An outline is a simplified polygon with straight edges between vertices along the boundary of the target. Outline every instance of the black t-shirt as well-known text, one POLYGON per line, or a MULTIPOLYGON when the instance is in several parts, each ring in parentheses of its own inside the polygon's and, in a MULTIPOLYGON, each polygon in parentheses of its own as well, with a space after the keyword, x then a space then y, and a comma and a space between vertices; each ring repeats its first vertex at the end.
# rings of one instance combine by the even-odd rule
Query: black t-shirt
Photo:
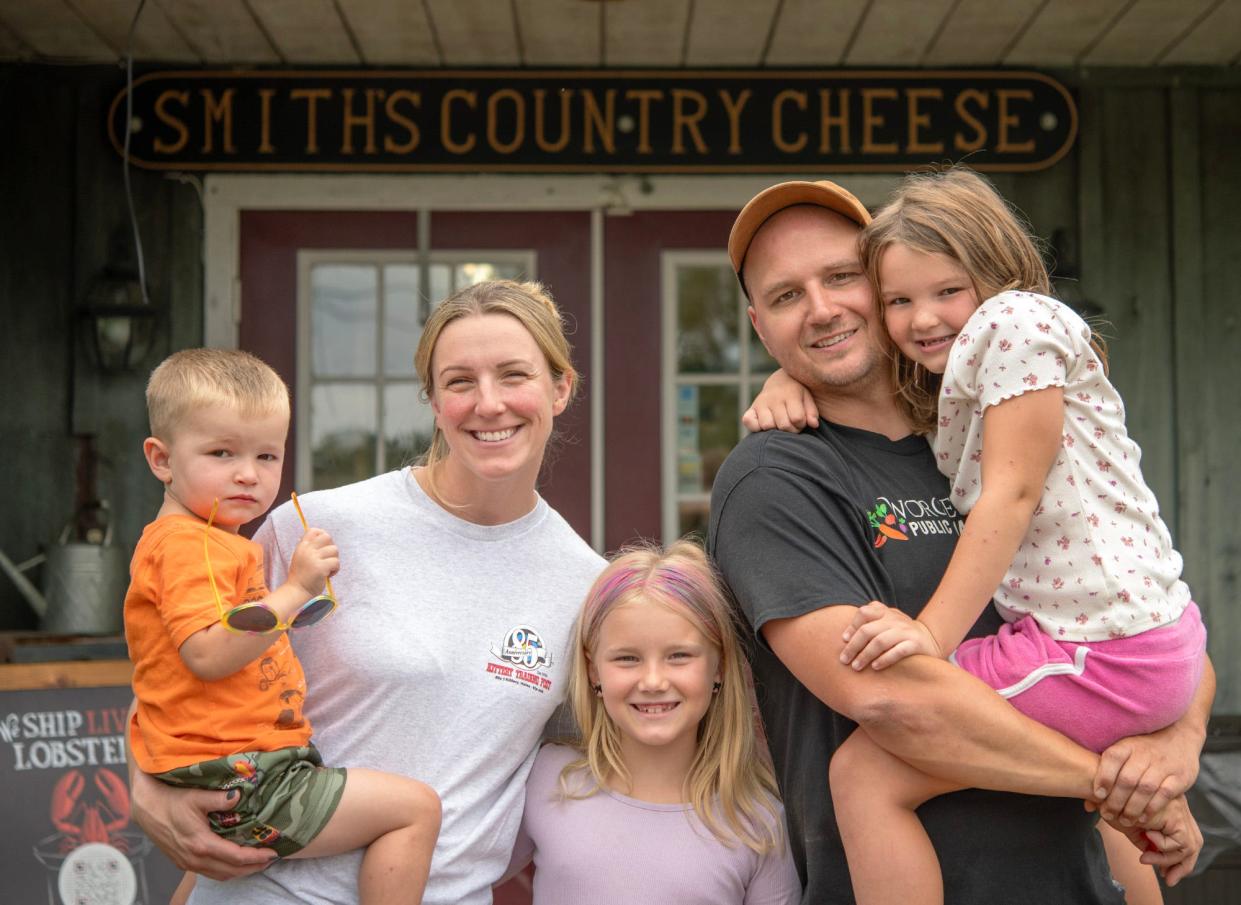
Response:
MULTIPOLYGON (((961 519, 949 500, 949 488, 924 440, 913 436, 893 442, 879 434, 826 424, 796 435, 773 431, 747 436, 722 465, 712 492, 709 548, 757 636, 750 650, 758 700, 786 808, 793 854, 804 885, 806 905, 854 902, 828 787, 828 764, 833 753, 856 725, 833 711, 805 688, 769 649, 758 632, 768 620, 800 616, 833 604, 860 604, 876 598, 915 616, 939 583, 955 546, 961 519)), ((968 790, 932 799, 918 811, 940 857, 948 905, 1041 904, 1049 902, 1123 903, 1112 882, 1093 818, 1074 800, 968 790)), ((971 634, 993 633, 1001 621, 990 607, 971 634)))

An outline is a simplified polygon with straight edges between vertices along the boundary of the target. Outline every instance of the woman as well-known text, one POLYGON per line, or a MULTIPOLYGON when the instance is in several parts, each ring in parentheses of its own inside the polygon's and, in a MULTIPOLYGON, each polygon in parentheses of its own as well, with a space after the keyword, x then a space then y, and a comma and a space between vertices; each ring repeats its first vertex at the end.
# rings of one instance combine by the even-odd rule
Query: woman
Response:
MULTIPOLYGON (((342 569, 333 581, 340 608, 324 626, 292 635, 310 687, 306 709, 325 759, 415 776, 437 790, 443 802, 443 823, 424 903, 491 903, 490 885, 504 872, 520 820, 525 781, 544 724, 563 697, 570 635, 577 607, 604 563, 538 495, 535 486, 554 421, 574 395, 576 378, 557 308, 540 286, 500 281, 465 288, 438 306, 424 327, 414 363, 436 417, 432 445, 420 466, 300 498, 309 523, 328 530, 342 552, 342 569)), ((202 812, 228 809, 223 794, 173 791, 139 774, 133 787, 135 818, 178 865, 218 879, 251 875, 225 883, 200 878, 191 903, 356 902, 357 854, 265 866, 267 856, 225 844, 208 833, 202 812)), ((272 513, 254 538, 265 548, 268 584, 280 582, 303 527, 287 503, 272 513)))

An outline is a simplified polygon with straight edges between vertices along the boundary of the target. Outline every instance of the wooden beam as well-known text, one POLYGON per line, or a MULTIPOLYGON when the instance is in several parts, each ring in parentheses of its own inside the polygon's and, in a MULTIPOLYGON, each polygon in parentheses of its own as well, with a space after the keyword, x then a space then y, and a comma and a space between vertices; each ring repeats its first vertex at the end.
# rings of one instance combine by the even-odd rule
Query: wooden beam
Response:
POLYGON ((127 660, 98 660, 63 662, 16 664, 0 664, 0 691, 60 688, 74 688, 116 686, 128 686, 132 679, 132 664, 127 660))

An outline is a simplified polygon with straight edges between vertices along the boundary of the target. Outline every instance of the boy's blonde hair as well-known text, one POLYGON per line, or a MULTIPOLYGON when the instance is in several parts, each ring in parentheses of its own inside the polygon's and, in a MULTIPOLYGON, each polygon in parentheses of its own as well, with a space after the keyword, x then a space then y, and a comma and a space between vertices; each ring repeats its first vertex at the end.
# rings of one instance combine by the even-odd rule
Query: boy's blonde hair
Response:
POLYGON ((621 549, 591 587, 577 623, 568 694, 581 734, 582 757, 566 766, 559 783, 565 797, 582 798, 595 793, 612 776, 627 784, 630 778, 622 757, 620 732, 589 682, 589 663, 597 648, 602 622, 618 607, 638 600, 662 605, 693 623, 719 655, 720 686, 698 728, 698 746, 685 783, 685 794, 703 824, 727 846, 738 841, 760 854, 783 844, 782 824, 774 810, 778 795, 772 767, 757 740, 757 727, 734 613, 720 579, 699 545, 682 539, 664 550, 652 545, 621 549), (587 769, 594 783, 581 783, 587 769))
POLYGON ((168 440, 189 412, 207 405, 229 405, 246 417, 276 413, 290 414, 289 388, 271 367, 250 353, 232 349, 196 348, 179 351, 165 359, 151 374, 146 390, 146 399, 151 432, 157 438, 168 440))
MULTIPOLYGON (((880 267, 885 250, 895 244, 929 254, 942 254, 959 263, 969 277, 979 304, 1006 290, 1021 290, 1051 295, 1051 280, 1038 244, 1026 219, 1002 198, 990 182, 965 166, 953 166, 938 170, 908 174, 860 236, 861 261, 876 291, 876 301, 881 319, 885 312, 880 267)), ((936 424, 941 375, 932 374, 894 349, 891 354, 893 379, 903 408, 918 433, 929 433, 936 424)), ((1106 367, 1105 348, 1096 334, 1092 343, 1106 367)))

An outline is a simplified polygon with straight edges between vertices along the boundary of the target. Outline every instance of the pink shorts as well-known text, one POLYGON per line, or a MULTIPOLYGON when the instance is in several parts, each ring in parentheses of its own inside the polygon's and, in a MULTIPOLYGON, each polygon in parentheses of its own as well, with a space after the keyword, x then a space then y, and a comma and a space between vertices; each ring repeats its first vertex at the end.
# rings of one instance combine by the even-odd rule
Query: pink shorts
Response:
POLYGON ((1192 601, 1177 622, 1126 638, 1088 643, 1060 642, 1046 634, 1030 615, 1005 626, 995 635, 965 641, 951 658, 957 665, 995 689, 1020 711, 1098 753, 1123 737, 1153 732, 1176 721, 1186 712, 1199 683, 1204 665, 1205 631, 1198 608, 1192 601))

